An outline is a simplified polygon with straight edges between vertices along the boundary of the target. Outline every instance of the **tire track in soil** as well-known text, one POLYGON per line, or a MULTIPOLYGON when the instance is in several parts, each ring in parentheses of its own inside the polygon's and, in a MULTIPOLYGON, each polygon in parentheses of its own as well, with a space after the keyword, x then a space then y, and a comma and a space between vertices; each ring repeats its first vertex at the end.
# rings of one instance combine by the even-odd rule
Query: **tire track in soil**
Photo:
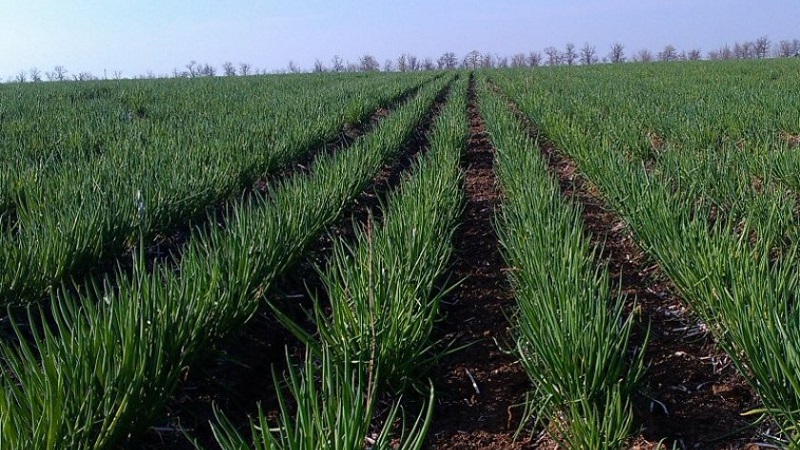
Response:
MULTIPOLYGON (((261 402, 265 415, 274 421, 278 416, 278 404, 272 374, 273 367, 280 375, 286 368, 286 353, 290 355, 293 361, 302 361, 305 348, 265 307, 246 324, 239 336, 233 337, 219 349, 218 357, 210 359, 205 366, 193 369, 185 380, 182 390, 169 403, 165 417, 144 436, 141 448, 145 450, 195 450, 176 425, 184 427, 207 449, 219 449, 208 422, 214 419, 212 403, 216 403, 225 414, 247 435, 248 419, 257 415, 256 403, 261 402)), ((324 267, 332 252, 334 237, 353 243, 356 237, 356 227, 366 224, 370 217, 380 220, 386 200, 401 183, 414 163, 429 147, 428 135, 449 94, 449 83, 437 98, 397 157, 385 165, 373 179, 371 185, 354 200, 352 208, 344 213, 339 221, 331 227, 330 232, 320 237, 303 260, 273 287, 273 297, 291 302, 284 312, 313 331, 313 324, 306 320, 305 310, 312 305, 312 293, 325 303, 325 289, 315 267, 324 267)), ((362 127, 359 136, 365 134, 375 126, 362 127)), ((384 110, 382 118, 390 112, 384 110)))
POLYGON ((630 448, 641 450, 659 448, 659 442, 670 448, 724 450, 745 447, 758 433, 752 429, 738 432, 750 424, 741 414, 758 406, 756 396, 732 365, 728 357, 716 347, 713 337, 693 315, 675 287, 635 241, 627 224, 605 204, 599 191, 583 178, 576 163, 560 151, 513 102, 491 83, 491 88, 509 103, 509 107, 528 130, 531 138, 538 141, 541 150, 566 199, 578 202, 583 208, 584 229, 589 233, 592 245, 603 249, 600 263, 607 265, 614 287, 628 297, 629 309, 637 308, 640 325, 633 338, 633 344, 640 348, 649 323, 650 335, 645 360, 648 366, 642 381, 641 395, 634 400, 636 425, 642 432, 634 438, 630 448))
POLYGON ((469 347, 443 357, 432 372, 436 390, 436 409, 426 445, 427 449, 502 449, 509 450, 527 448, 529 439, 512 440, 523 409, 517 406, 522 402, 529 387, 529 380, 515 358, 501 349, 511 345, 510 325, 506 317, 516 305, 506 273, 493 218, 499 206, 500 194, 496 188, 496 176, 493 169, 494 151, 478 109, 475 91, 475 79, 470 76, 468 112, 471 136, 462 162, 465 178, 466 204, 455 240, 453 280, 465 280, 444 298, 440 307, 445 319, 438 325, 436 339, 459 346, 473 342, 469 347))

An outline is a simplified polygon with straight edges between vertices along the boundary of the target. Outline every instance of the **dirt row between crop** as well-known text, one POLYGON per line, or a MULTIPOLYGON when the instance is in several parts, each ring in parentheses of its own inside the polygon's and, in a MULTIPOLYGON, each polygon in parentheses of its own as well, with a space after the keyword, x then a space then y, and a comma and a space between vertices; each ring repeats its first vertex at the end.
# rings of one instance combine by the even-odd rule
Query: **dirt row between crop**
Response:
MULTIPOLYGON (((635 241, 628 225, 606 205, 600 192, 582 176, 576 163, 556 147, 517 106, 509 99, 509 106, 528 130, 532 139, 538 139, 541 152, 547 159, 551 173, 556 177, 566 200, 578 202, 583 208, 584 229, 589 233, 592 245, 602 249, 601 263, 608 266, 614 288, 628 297, 628 308, 638 316, 639 327, 634 338, 634 345, 641 347, 648 325, 650 335, 645 352, 647 368, 639 395, 635 400, 636 425, 641 429, 631 446, 636 449, 657 449, 660 443, 668 448, 734 449, 744 447, 756 437, 756 431, 749 427, 749 419, 740 415, 758 406, 756 396, 732 365, 729 358, 715 346, 714 340, 706 328, 693 314, 674 286, 635 241)), ((504 95, 495 87, 495 92, 504 95)))
POLYGON ((455 240, 453 279, 464 281, 442 301, 441 310, 444 318, 437 328, 437 338, 456 347, 470 345, 465 349, 445 356, 433 371, 432 376, 436 390, 437 404, 427 443, 427 449, 521 449, 529 442, 525 439, 514 441, 513 436, 522 412, 521 406, 529 385, 528 378, 514 357, 502 349, 512 346, 508 318, 516 304, 505 272, 505 267, 494 225, 494 219, 500 203, 500 193, 496 187, 497 181, 493 166, 495 153, 478 108, 475 90, 475 79, 470 78, 468 108, 470 131, 468 146, 462 160, 466 204, 455 240))
MULTIPOLYGON (((305 347, 264 307, 248 323, 240 334, 219 349, 214 359, 188 373, 180 393, 171 400, 163 420, 151 428, 143 440, 142 448, 148 450, 188 450, 196 448, 182 435, 184 429, 207 449, 217 449, 209 424, 214 418, 213 407, 215 403, 246 435, 249 418, 258 415, 257 403, 261 404, 266 415, 273 419, 277 417, 278 407, 272 370, 279 374, 285 370, 287 353, 294 362, 302 360, 305 347)), ((315 267, 323 267, 331 255, 334 239, 342 239, 353 244, 357 227, 366 225, 370 217, 380 220, 386 199, 398 188, 414 163, 429 147, 428 136, 450 91, 447 87, 438 97, 396 159, 386 164, 374 178, 369 188, 359 195, 351 208, 326 235, 320 237, 303 261, 275 284, 271 297, 286 305, 284 312, 313 332, 313 325, 305 320, 304 310, 310 307, 314 296, 325 302, 325 290, 315 267)), ((375 126, 360 128, 358 136, 365 134, 375 126)), ((381 116, 389 115, 390 111, 383 110, 381 116)), ((373 115, 373 123, 378 119, 373 115)))

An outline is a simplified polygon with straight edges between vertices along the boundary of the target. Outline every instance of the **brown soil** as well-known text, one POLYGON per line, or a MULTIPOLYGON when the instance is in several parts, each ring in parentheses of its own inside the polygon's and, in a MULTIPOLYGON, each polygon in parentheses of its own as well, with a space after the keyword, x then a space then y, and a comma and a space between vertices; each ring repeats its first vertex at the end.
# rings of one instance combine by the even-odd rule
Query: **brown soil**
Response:
POLYGON ((800 135, 783 131, 779 133, 779 140, 786 144, 790 147, 793 148, 800 146, 800 135))
POLYGON ((758 434, 747 425, 751 422, 740 414, 758 407, 756 396, 731 364, 729 358, 717 348, 707 328, 695 318, 676 288, 636 243, 629 228, 604 202, 599 191, 582 177, 576 163, 556 148, 511 101, 510 106, 530 131, 532 138, 538 138, 542 152, 548 159, 551 172, 557 176, 563 194, 568 200, 578 202, 583 208, 584 227, 590 235, 593 245, 602 249, 602 263, 608 266, 614 288, 628 297, 630 311, 638 313, 640 326, 634 338, 635 346, 640 347, 649 326, 650 335, 645 354, 648 367, 643 379, 639 397, 635 399, 636 421, 642 432, 634 440, 631 448, 642 449, 658 448, 659 442, 668 448, 741 449, 758 434))
POLYGON ((493 222, 501 194, 495 189, 496 179, 493 168, 494 152, 478 110, 472 78, 469 93, 470 140, 462 164, 465 174, 466 205, 455 241, 453 279, 465 280, 445 298, 440 309, 445 318, 438 328, 439 338, 455 347, 470 345, 465 349, 451 354, 443 358, 432 374, 436 389, 437 405, 427 444, 430 449, 522 449, 530 445, 530 438, 513 441, 513 434, 520 421, 522 403, 529 386, 529 380, 513 356, 502 350, 511 346, 512 338, 507 317, 513 314, 514 299, 504 271, 504 264, 493 222))

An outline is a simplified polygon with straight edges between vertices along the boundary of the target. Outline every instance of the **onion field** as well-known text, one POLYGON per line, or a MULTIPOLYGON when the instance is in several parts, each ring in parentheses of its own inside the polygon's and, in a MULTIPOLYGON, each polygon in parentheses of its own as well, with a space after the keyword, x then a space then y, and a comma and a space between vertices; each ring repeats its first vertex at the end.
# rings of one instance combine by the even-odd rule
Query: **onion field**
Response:
POLYGON ((310 74, 168 80, 131 80, 0 85, 0 429, 0 449, 504 449, 797 448, 800 444, 800 251, 800 85, 800 61, 784 59, 730 62, 688 62, 408 73, 310 74))

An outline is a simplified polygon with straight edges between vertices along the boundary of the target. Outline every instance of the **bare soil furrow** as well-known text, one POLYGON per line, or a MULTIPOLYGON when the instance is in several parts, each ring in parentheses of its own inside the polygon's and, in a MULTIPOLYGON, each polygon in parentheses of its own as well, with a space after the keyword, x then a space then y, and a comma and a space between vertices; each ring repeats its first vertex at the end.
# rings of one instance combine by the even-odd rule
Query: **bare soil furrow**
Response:
POLYGON ((511 288, 504 271, 505 267, 494 225, 494 217, 499 205, 500 194, 496 188, 496 178, 493 167, 494 151, 478 109, 475 91, 475 81, 471 78, 469 89, 470 140, 462 163, 465 174, 466 205, 455 241, 453 280, 465 280, 443 300, 441 307, 444 318, 438 329, 440 339, 455 346, 470 345, 465 349, 445 355, 433 372, 437 401, 434 419, 427 445, 430 449, 526 449, 527 440, 513 441, 513 435, 520 419, 522 402, 529 386, 528 378, 514 357, 502 349, 511 346, 510 326, 507 318, 515 304, 511 288))

